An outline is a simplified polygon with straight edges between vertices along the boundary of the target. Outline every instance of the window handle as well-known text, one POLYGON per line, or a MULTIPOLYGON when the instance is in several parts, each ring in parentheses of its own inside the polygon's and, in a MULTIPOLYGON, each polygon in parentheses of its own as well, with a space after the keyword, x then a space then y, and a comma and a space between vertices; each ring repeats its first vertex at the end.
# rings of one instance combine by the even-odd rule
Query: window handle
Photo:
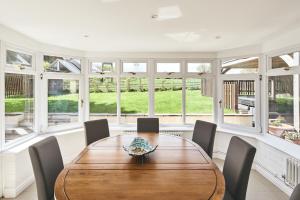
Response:
POLYGON ((170 72, 168 73, 167 74, 167 75, 171 75, 175 72, 170 72))
POLYGON ((218 100, 220 101, 218 102, 220 106, 221 109, 222 107, 222 100, 218 100))
POLYGON ((21 64, 19 66, 20 71, 21 70, 24 70, 25 68, 26 67, 21 64))
POLYGON ((283 70, 288 71, 292 68, 289 67, 284 67, 283 70))
POLYGON ((200 76, 206 74, 205 72, 201 72, 197 74, 200 76))
POLYGON ((129 74, 136 75, 136 73, 134 72, 128 72, 131 73, 129 74))
POLYGON ((81 107, 83 107, 84 101, 85 100, 81 99, 81 107))

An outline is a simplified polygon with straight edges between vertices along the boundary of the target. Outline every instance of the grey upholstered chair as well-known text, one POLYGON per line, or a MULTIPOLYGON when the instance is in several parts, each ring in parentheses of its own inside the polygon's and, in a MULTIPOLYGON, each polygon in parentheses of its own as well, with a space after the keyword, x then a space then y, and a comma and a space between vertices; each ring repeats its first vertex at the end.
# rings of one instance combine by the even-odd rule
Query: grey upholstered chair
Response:
POLYGON ((36 182, 38 197, 39 200, 54 200, 54 188, 55 182, 57 177, 64 167, 62 158, 59 146, 56 137, 51 136, 29 147, 29 152, 33 168, 35 178, 36 182))
POLYGON ((223 173, 225 180, 226 190, 224 200, 245 200, 249 177, 254 157, 256 152, 256 148, 251 145, 238 137, 234 136, 231 139, 225 160, 223 169, 223 173))
POLYGON ((102 119, 98 120, 88 121, 84 123, 85 127, 86 141, 86 145, 88 145, 96 141, 110 136, 108 123, 107 119, 102 119))
POLYGON ((298 184, 295 188, 289 200, 300 200, 300 184, 298 184))
POLYGON ((214 143, 215 136, 216 132, 217 125, 212 123, 199 120, 197 120, 194 127, 193 135, 192 140, 200 146, 201 146, 206 153, 212 158, 214 143))
POLYGON ((137 132, 144 132, 159 133, 159 119, 157 118, 138 118, 137 121, 137 132))

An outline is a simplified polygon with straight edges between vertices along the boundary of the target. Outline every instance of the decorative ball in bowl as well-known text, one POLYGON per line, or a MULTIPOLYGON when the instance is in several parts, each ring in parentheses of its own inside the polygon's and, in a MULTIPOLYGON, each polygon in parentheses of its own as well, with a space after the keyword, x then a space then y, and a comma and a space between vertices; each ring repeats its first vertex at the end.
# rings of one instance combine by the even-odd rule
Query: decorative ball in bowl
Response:
POLYGON ((147 140, 141 137, 136 137, 134 139, 129 146, 123 146, 124 150, 127 151, 130 156, 137 157, 141 157, 146 155, 150 153, 155 151, 158 145, 154 146, 153 148, 152 144, 151 146, 147 140))

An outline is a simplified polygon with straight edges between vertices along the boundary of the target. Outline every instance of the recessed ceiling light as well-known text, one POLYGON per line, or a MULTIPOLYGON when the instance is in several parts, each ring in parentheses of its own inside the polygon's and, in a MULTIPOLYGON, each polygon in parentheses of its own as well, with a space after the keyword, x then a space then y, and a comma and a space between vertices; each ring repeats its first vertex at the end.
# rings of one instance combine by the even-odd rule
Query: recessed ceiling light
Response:
POLYGON ((88 38, 90 36, 88 34, 84 34, 83 36, 84 38, 88 38))
POLYGON ((154 14, 150 17, 153 19, 157 19, 158 17, 158 15, 156 14, 154 14))
POLYGON ((215 39, 217 39, 217 40, 222 38, 220 37, 222 36, 216 36, 215 39))
POLYGON ((181 10, 179 6, 175 5, 175 6, 162 7, 158 9, 158 10, 157 14, 154 14, 150 17, 153 19, 155 19, 159 21, 175 19, 179 18, 183 15, 182 14, 181 10))

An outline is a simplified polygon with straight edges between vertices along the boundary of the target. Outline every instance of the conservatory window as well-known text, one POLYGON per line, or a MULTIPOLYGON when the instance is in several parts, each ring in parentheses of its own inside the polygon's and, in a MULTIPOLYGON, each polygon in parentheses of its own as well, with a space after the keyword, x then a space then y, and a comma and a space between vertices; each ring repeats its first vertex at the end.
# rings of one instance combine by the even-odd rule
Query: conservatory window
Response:
POLYGON ((272 68, 273 69, 280 68, 287 69, 291 67, 294 67, 299 65, 299 56, 300 56, 299 52, 292 52, 294 53, 284 54, 279 56, 275 56, 271 58, 272 68))
POLYGON ((222 63, 221 74, 243 74, 252 73, 256 73, 258 72, 259 64, 259 58, 257 57, 247 57, 249 58, 233 59, 227 60, 222 63))
POLYGON ((104 74, 108 73, 112 73, 116 71, 116 63, 114 62, 92 62, 91 65, 91 72, 94 73, 104 74))
POLYGON ((185 117, 187 125, 188 124, 195 124, 195 121, 198 120, 213 122, 214 122, 213 115, 213 110, 214 112, 213 105, 213 79, 190 78, 189 77, 188 79, 187 77, 185 86, 186 88, 185 94, 186 102, 185 100, 186 107, 185 111, 186 111, 185 117))
POLYGON ((208 73, 212 73, 212 68, 211 63, 187 63, 187 72, 190 73, 201 73, 205 74, 208 73))
POLYGON ((127 73, 131 73, 135 74, 136 73, 146 73, 147 71, 147 63, 143 62, 123 62, 122 68, 122 72, 127 73))
POLYGON ((156 66, 156 71, 159 73, 168 73, 172 74, 173 73, 177 73, 181 72, 181 64, 179 63, 157 63, 156 66))
POLYGON ((80 74, 81 72, 81 63, 80 59, 74 58, 67 58, 55 56, 52 56, 44 55, 44 58, 43 67, 46 73, 47 72, 65 73, 80 74))
POLYGON ((52 126, 66 124, 74 123, 79 121, 79 80, 57 79, 48 79, 48 126, 52 126))
POLYGON ((111 123, 117 123, 117 94, 116 89, 117 83, 115 78, 109 77, 99 77, 95 78, 90 78, 89 81, 89 106, 90 112, 89 116, 90 120, 94 120, 106 118, 111 123))
POLYGON ((32 55, 27 54, 14 51, 10 50, 7 50, 6 53, 6 64, 9 66, 11 66, 19 68, 19 69, 32 68, 32 55))
POLYGON ((148 80, 147 78, 139 77, 123 77, 122 76, 120 85, 121 91, 121 123, 136 123, 136 121, 138 117, 147 117, 148 115, 148 107, 149 101, 148 103, 149 98, 148 91, 148 80))
POLYGON ((161 123, 182 123, 182 78, 156 78, 155 81, 155 115, 159 118, 161 123))
POLYGON ((5 73, 5 142, 10 142, 14 140, 25 136, 33 132, 34 132, 35 117, 34 113, 35 109, 34 76, 30 75, 10 73, 5 73))

